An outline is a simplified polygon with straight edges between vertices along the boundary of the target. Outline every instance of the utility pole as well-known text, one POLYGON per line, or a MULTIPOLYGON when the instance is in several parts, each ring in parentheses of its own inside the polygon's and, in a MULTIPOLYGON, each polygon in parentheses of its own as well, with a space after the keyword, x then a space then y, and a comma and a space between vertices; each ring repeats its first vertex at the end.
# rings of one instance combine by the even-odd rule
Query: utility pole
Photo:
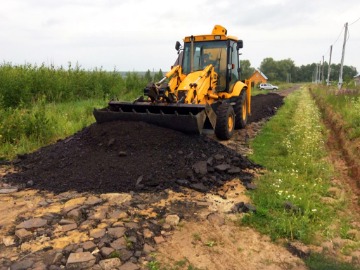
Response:
POLYGON ((324 84, 324 56, 322 56, 322 64, 321 79, 321 83, 324 84))
POLYGON ((319 84, 321 81, 321 62, 320 60, 318 67, 318 78, 317 79, 319 84))
POLYGON ((314 81, 317 85, 318 81, 318 64, 316 64, 315 74, 314 79, 314 81))
POLYGON ((327 86, 330 86, 330 79, 331 65, 332 49, 332 44, 330 47, 330 53, 329 62, 328 69, 327 82, 327 86))
POLYGON ((342 53, 341 63, 340 70, 338 86, 339 91, 340 90, 342 86, 343 82, 343 65, 345 53, 345 49, 347 36, 348 27, 348 23, 346 22, 345 24, 345 28, 344 39, 342 53))

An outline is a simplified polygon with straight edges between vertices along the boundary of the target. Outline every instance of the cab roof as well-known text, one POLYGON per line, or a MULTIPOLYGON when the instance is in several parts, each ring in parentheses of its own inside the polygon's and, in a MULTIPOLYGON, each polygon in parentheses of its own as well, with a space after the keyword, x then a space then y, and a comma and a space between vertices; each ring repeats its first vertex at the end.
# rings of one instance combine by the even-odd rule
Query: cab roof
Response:
POLYGON ((208 41, 217 40, 229 40, 238 41, 238 38, 234 36, 227 36, 227 29, 220 25, 215 25, 211 34, 200 35, 192 36, 188 36, 184 38, 184 42, 191 42, 191 38, 194 38, 194 42, 208 41))

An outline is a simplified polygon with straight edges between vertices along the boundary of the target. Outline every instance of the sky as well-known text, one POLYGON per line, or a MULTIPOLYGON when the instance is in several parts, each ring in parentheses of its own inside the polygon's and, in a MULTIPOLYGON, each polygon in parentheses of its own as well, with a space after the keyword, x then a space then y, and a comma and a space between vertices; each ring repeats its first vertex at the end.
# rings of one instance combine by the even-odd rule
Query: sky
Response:
POLYGON ((215 24, 226 27, 228 34, 243 40, 244 46, 240 59, 250 61, 252 67, 258 68, 264 59, 270 57, 277 61, 291 58, 297 66, 321 62, 324 56, 325 61, 329 62, 330 45, 334 45, 331 63, 340 64, 344 37, 344 26, 347 21, 349 25, 344 61, 344 65, 355 66, 360 73, 360 0, 354 0, 223 0, 219 1, 201 0, 184 0, 176 2, 165 0, 25 0, 2 0, 0 11, 0 61, 15 65, 30 64, 41 64, 67 67, 70 61, 73 67, 76 63, 85 69, 101 68, 105 70, 132 71, 160 70, 168 71, 178 57, 174 46, 176 41, 182 42, 184 37, 189 35, 210 34, 215 24))

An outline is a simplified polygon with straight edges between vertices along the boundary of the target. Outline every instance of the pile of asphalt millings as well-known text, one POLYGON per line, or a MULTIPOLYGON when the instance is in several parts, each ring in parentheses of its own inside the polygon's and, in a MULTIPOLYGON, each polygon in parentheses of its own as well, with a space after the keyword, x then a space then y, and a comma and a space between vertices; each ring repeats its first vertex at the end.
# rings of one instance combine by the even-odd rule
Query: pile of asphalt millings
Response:
POLYGON ((5 176, 8 181, 31 185, 39 189, 49 190, 57 193, 69 190, 99 192, 127 192, 133 190, 151 191, 183 185, 193 187, 204 191, 217 185, 222 185, 224 181, 243 174, 241 169, 254 166, 235 152, 204 136, 191 136, 172 130, 140 122, 123 122, 118 121, 101 124, 94 124, 66 139, 43 148, 31 154, 20 156, 21 160, 15 165, 20 168, 20 172, 5 176))
POLYGON ((248 122, 257 122, 265 118, 268 118, 272 116, 276 113, 277 109, 281 107, 283 104, 283 99, 284 97, 279 95, 275 93, 270 93, 266 94, 262 94, 258 95, 252 97, 251 102, 251 115, 248 119, 248 122))
MULTIPOLYGON (((18 172, 7 174, 4 180, 20 186, 29 186, 42 190, 47 190, 57 193, 72 190, 83 192, 105 193, 110 192, 147 191, 152 192, 169 188, 178 189, 181 185, 205 192, 222 185, 225 181, 238 178, 245 182, 251 182, 251 175, 246 171, 257 166, 241 155, 205 135, 195 136, 141 122, 117 121, 100 124, 94 124, 71 136, 54 144, 44 147, 33 153, 19 156, 14 163, 18 172)), ((253 111, 252 122, 271 116, 282 103, 282 98, 278 95, 261 95, 254 99, 252 105, 253 111)))

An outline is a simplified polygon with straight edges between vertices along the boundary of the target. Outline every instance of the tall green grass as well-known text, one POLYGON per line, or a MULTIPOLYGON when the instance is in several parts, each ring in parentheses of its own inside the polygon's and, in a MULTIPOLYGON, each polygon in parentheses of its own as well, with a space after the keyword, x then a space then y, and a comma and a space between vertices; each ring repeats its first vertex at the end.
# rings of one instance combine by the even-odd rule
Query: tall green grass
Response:
POLYGON ((285 100, 285 105, 281 107, 276 116, 271 119, 252 143, 254 153, 251 157, 255 162, 264 166, 268 171, 257 180, 258 189, 250 193, 252 200, 257 208, 257 212, 246 215, 242 221, 246 224, 250 224, 264 233, 268 234, 274 239, 281 238, 298 239, 306 243, 311 242, 315 234, 319 232, 324 235, 333 233, 329 229, 334 209, 323 202, 321 198, 327 195, 332 169, 324 158, 326 154, 324 142, 324 130, 321 124, 320 114, 314 102, 311 98, 308 90, 303 89, 288 96, 285 100))
MULTIPOLYGON (((111 72, 105 71, 101 69, 86 70, 77 64, 73 67, 70 62, 68 68, 41 65, 39 66, 30 64, 15 66, 9 63, 3 63, 0 67, 0 106, 3 108, 11 108, 24 107, 30 105, 34 102, 45 99, 45 102, 63 102, 88 99, 95 99, 104 98, 108 99, 116 97, 121 99, 124 96, 135 93, 139 96, 148 82, 149 76, 141 76, 135 72, 129 72, 123 77, 120 72, 115 70, 111 72)), ((158 78, 162 74, 156 74, 158 78)))
POLYGON ((75 101, 71 101, 58 104, 52 103, 47 104, 43 101, 39 101, 29 108, 16 108, 0 109, 0 159, 5 159, 10 160, 16 157, 17 154, 22 154, 31 152, 41 147, 54 142, 59 139, 64 138, 71 135, 94 122, 95 120, 92 114, 93 107, 100 108, 106 106, 106 101, 99 99, 90 99, 92 100, 75 101))
POLYGON ((348 129, 348 133, 349 139, 352 139, 360 137, 360 90, 343 91, 339 91, 335 88, 316 87, 312 91, 319 97, 332 107, 334 111, 341 115, 346 124, 345 129, 348 129))
POLYGON ((351 263, 345 262, 340 262, 338 261, 334 258, 324 256, 321 254, 312 254, 305 260, 307 267, 308 265, 309 270, 359 270, 360 266, 351 263))

